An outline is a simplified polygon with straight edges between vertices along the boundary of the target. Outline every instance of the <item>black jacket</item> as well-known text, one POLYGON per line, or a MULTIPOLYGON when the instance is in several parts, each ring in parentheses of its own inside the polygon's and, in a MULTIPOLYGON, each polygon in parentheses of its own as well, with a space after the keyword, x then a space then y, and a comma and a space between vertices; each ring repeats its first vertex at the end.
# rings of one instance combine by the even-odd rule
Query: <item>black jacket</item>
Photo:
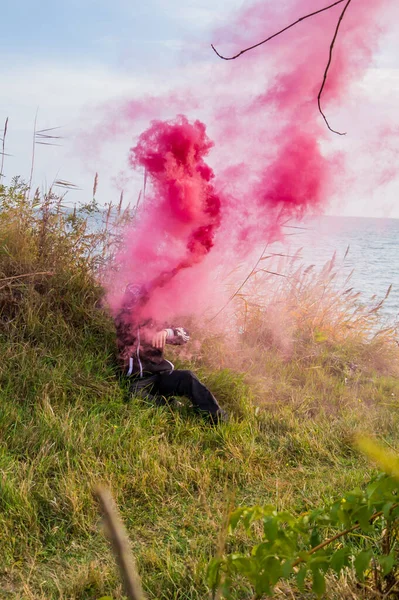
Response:
POLYGON ((183 327, 168 327, 160 325, 151 319, 143 321, 136 321, 132 315, 133 311, 126 308, 123 308, 115 319, 119 359, 124 372, 128 376, 137 376, 142 377, 151 374, 162 373, 174 370, 174 365, 163 357, 163 350, 155 348, 151 345, 151 336, 164 328, 167 332, 167 336, 166 343, 171 344, 178 345, 186 343, 189 339, 189 334, 183 327))

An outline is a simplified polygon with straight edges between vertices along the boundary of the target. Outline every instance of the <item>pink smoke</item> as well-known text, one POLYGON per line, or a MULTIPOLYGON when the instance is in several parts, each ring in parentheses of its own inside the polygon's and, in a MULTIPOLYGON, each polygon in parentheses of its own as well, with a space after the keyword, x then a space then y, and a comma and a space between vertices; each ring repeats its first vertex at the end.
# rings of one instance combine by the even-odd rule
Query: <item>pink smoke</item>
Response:
MULTIPOLYGON (((363 2, 353 0, 343 21, 334 51, 333 61, 322 98, 322 105, 333 127, 348 132, 348 137, 337 141, 337 150, 327 145, 333 134, 328 131, 317 109, 316 100, 328 58, 329 46, 343 4, 303 22, 268 44, 227 63, 215 57, 211 71, 191 89, 182 89, 165 98, 126 103, 120 118, 112 116, 113 130, 134 127, 139 114, 149 116, 153 107, 155 117, 163 113, 168 119, 154 121, 130 151, 129 163, 132 168, 146 168, 151 185, 151 192, 137 221, 126 233, 126 250, 117 258, 118 276, 113 282, 112 305, 117 309, 125 285, 132 281, 142 283, 157 282, 148 311, 167 317, 178 311, 190 311, 210 287, 209 271, 224 264, 227 271, 259 245, 282 237, 287 220, 325 211, 332 195, 356 188, 356 175, 351 168, 351 157, 344 144, 351 134, 357 102, 373 104, 355 87, 372 64, 381 36, 398 15, 399 9, 395 0, 375 0, 365 9, 363 2), (204 125, 197 120, 191 122, 183 115, 170 121, 168 112, 170 104, 174 110, 181 105, 190 116, 204 110, 214 144, 207 137, 204 125), (212 160, 213 171, 204 161, 205 156, 212 160)), ((292 0, 284 3, 255 3, 244 9, 228 27, 218 31, 212 40, 223 54, 233 53, 264 38, 305 14, 326 5, 314 0, 292 0)), ((374 140, 380 131, 393 131, 380 106, 381 116, 370 135, 374 140)), ((374 175, 373 181, 381 182, 398 175, 397 168, 374 175)), ((358 142, 357 151, 367 153, 367 146, 377 146, 369 140, 366 146, 358 142)))
POLYGON ((116 259, 119 266, 117 278, 119 293, 113 294, 112 303, 117 310, 123 298, 124 287, 132 281, 151 289, 151 300, 145 311, 155 311, 155 300, 159 294, 159 288, 165 288, 180 272, 200 263, 213 247, 215 233, 221 222, 221 202, 211 182, 214 177, 212 169, 206 164, 204 159, 213 145, 206 134, 204 124, 199 121, 190 124, 185 116, 180 116, 169 122, 155 121, 139 138, 137 145, 130 150, 129 162, 133 168, 144 167, 151 186, 151 193, 133 228, 126 231, 124 250, 116 259))

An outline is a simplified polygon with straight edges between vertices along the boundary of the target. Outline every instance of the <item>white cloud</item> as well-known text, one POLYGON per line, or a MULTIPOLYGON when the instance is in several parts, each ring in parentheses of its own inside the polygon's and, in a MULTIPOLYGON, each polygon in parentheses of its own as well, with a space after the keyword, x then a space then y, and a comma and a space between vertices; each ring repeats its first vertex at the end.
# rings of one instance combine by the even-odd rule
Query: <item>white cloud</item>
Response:
MULTIPOLYGON (((222 69, 225 64, 209 62, 195 62, 195 78, 193 78, 193 63, 161 71, 158 77, 148 74, 132 74, 93 63, 63 64, 52 61, 24 64, 8 59, 6 64, 0 63, 0 79, 2 83, 2 94, 0 100, 0 129, 6 117, 10 117, 6 151, 14 155, 6 158, 5 171, 8 176, 19 174, 27 177, 30 169, 33 125, 36 109, 39 108, 38 129, 63 125, 61 133, 66 136, 60 148, 36 146, 36 183, 43 186, 56 177, 67 179, 84 188, 85 192, 69 194, 74 199, 87 199, 91 189, 94 172, 100 170, 100 200, 106 201, 118 194, 111 180, 125 165, 130 140, 136 132, 127 131, 122 140, 107 146, 103 157, 90 161, 90 149, 78 155, 72 145, 71 139, 79 129, 90 130, 91 123, 98 123, 101 115, 100 107, 115 101, 116 112, 123 99, 139 98, 149 94, 157 95, 187 86, 195 93, 195 85, 201 86, 212 70, 214 84, 209 92, 220 101, 226 93, 226 101, 231 93, 223 78, 217 79, 218 69, 222 69)), ((396 115, 397 100, 399 89, 399 69, 391 68, 369 69, 361 85, 361 92, 374 99, 377 117, 380 103, 382 108, 392 107, 393 120, 399 125, 396 115)), ((379 215, 378 211, 398 217, 397 196, 398 183, 391 185, 382 202, 374 202, 369 214, 379 215)), ((348 135, 345 144, 351 133, 354 139, 365 123, 371 129, 372 121, 366 104, 358 107, 358 123, 348 123, 348 135)), ((345 206, 336 203, 337 209, 331 211, 358 215, 360 206, 365 207, 356 199, 345 198, 345 206)), ((235 90, 236 99, 248 94, 248 88, 235 90)), ((342 106, 336 118, 341 122, 346 112, 346 106, 342 106)), ((199 109, 197 117, 207 120, 205 102, 203 115, 199 109)), ((353 117, 353 109, 347 113, 353 117)))
POLYGON ((5 172, 8 177, 19 175, 27 177, 30 169, 32 150, 32 136, 36 110, 38 110, 37 129, 60 126, 59 134, 65 137, 61 147, 36 146, 36 184, 43 187, 56 177, 62 177, 90 189, 92 178, 92 172, 88 177, 82 164, 82 157, 73 156, 71 138, 82 125, 86 126, 92 115, 97 113, 98 106, 122 97, 135 97, 147 93, 155 92, 157 85, 144 76, 138 77, 112 71, 107 68, 92 64, 70 65, 38 62, 30 65, 0 66, 0 78, 2 82, 2 93, 0 101, 0 129, 6 117, 10 118, 6 143, 6 151, 13 155, 5 160, 5 172))
POLYGON ((201 3, 196 0, 191 0, 184 2, 180 0, 157 0, 157 4, 160 10, 166 13, 176 21, 182 22, 190 26, 195 26, 195 28, 206 28, 210 31, 216 26, 226 24, 231 18, 232 13, 243 5, 243 0, 226 0, 216 3, 212 0, 201 0, 201 3))

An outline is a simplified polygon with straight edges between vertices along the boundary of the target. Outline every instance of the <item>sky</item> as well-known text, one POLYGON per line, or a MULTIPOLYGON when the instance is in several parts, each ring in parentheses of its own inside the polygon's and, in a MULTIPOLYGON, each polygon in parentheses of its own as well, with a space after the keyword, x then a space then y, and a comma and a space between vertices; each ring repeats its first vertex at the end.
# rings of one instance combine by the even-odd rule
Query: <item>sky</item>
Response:
MULTIPOLYGON (((203 72, 213 69, 217 59, 210 49, 213 32, 227 23, 242 4, 242 0, 222 0, 216 4, 213 0, 148 0, 144 3, 124 0, 59 0, 35 2, 31 0, 0 0, 2 19, 0 42, 0 131, 5 120, 9 118, 6 151, 4 173, 8 182, 14 174, 29 178, 32 159, 32 139, 35 117, 38 130, 58 126, 59 146, 35 146, 34 185, 46 190, 56 178, 73 182, 79 189, 68 193, 67 200, 71 203, 90 200, 94 174, 99 173, 98 200, 102 204, 118 200, 129 147, 140 131, 129 132, 102 150, 88 133, 101 121, 101 107, 114 105, 116 112, 124 100, 176 89, 182 85, 194 85, 203 72)), ((397 37, 393 34, 385 40, 376 64, 370 70, 362 84, 375 92, 377 111, 379 97, 390 100, 393 108, 398 105, 399 87, 399 57, 397 37)), ((399 180, 392 183, 371 202, 369 198, 361 197, 335 198, 328 210, 332 214, 399 218, 399 180)), ((132 177, 125 197, 134 202, 141 184, 137 177, 132 177)), ((332 144, 351 144, 350 134, 345 140, 334 140, 332 144)), ((207 118, 199 106, 199 118, 207 118)))

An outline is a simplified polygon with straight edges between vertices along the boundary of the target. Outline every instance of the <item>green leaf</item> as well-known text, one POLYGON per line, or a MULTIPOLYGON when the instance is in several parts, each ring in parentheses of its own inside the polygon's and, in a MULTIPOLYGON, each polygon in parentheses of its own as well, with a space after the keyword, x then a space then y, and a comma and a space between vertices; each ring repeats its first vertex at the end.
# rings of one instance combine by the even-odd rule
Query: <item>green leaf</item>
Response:
POLYGON ((313 548, 319 545, 321 541, 321 540, 318 529, 317 528, 313 528, 313 529, 310 536, 310 544, 312 548, 313 548))
POLYGON ((234 531, 238 524, 244 513, 248 509, 244 508, 239 508, 237 509, 231 513, 229 520, 229 526, 232 531, 234 531))
POLYGON ((219 558, 214 558, 210 563, 208 567, 206 576, 208 584, 214 590, 220 583, 220 567, 223 561, 219 558))
POLYGON ((305 588, 305 581, 307 572, 307 568, 305 565, 301 567, 300 568, 296 576, 296 579, 298 587, 300 591, 304 592, 305 588))
POLYGON ((293 559, 289 560, 286 560, 282 563, 281 568, 281 575, 284 579, 288 579, 291 575, 294 561, 293 559))
POLYGON ((263 525, 265 537, 270 541, 275 541, 277 537, 278 531, 278 526, 277 519, 274 517, 269 517, 264 520, 264 521, 263 525))
POLYGON ((385 485, 385 482, 381 482, 381 479, 376 479, 378 480, 374 480, 367 486, 366 491, 370 499, 384 489, 385 485))
POLYGON ((279 512, 277 516, 280 522, 284 522, 292 526, 296 524, 297 519, 290 513, 286 511, 281 511, 283 512, 279 512))
POLYGON ((384 577, 389 574, 392 570, 395 564, 395 555, 394 551, 390 551, 392 552, 388 555, 379 556, 378 561, 382 569, 382 572, 384 577))
POLYGON ((385 503, 382 509, 384 514, 385 519, 389 519, 391 515, 391 511, 392 507, 394 504, 391 500, 390 502, 385 503))
POLYGON ((258 575, 254 584, 255 591, 256 597, 260 598, 264 595, 271 595, 272 591, 269 575, 268 571, 261 571, 258 575))
POLYGON ((370 483, 366 490, 368 496, 370 500, 374 502, 386 497, 392 493, 397 487, 397 483, 394 478, 389 476, 380 474, 377 479, 370 483))
POLYGON ((373 554, 371 549, 365 551, 361 551, 357 556, 354 562, 354 566, 356 571, 357 576, 360 581, 364 581, 364 572, 368 569, 373 554))
POLYGON ((358 510, 354 513, 353 518, 356 518, 362 530, 366 532, 370 531, 371 528, 370 519, 374 511, 368 507, 367 506, 363 506, 358 510))
POLYGON ((230 600, 232 596, 231 592, 232 582, 231 578, 229 577, 225 577, 227 578, 222 581, 220 588, 221 597, 230 600))
POLYGON ((231 556, 232 565, 237 572, 246 577, 252 582, 256 581, 256 577, 258 572, 258 562, 253 558, 249 558, 238 554, 231 556))
POLYGON ((260 506, 256 506, 249 509, 247 509, 243 514, 242 518, 242 522, 246 530, 249 531, 250 528, 253 522, 260 518, 263 514, 263 510, 260 506))
POLYGON ((325 593, 326 586, 325 582, 325 578, 323 574, 317 569, 313 570, 313 579, 312 590, 316 595, 321 596, 325 593))
POLYGON ((333 571, 339 576, 340 573, 344 566, 348 566, 348 558, 349 550, 346 546, 336 551, 332 556, 330 560, 330 566, 333 571))
POLYGON ((325 551, 320 551, 311 556, 310 561, 310 568, 313 569, 318 569, 324 573, 328 570, 329 566, 329 562, 328 558, 324 552, 325 551))
POLYGON ((267 542, 263 542, 258 545, 254 547, 251 554, 256 557, 256 558, 259 562, 263 564, 263 560, 264 561, 270 556, 274 554, 273 549, 273 545, 271 542, 265 541, 267 542))
POLYGON ((280 561, 275 557, 273 556, 268 558, 263 569, 268 572, 269 579, 272 586, 276 584, 280 578, 282 573, 280 561))

